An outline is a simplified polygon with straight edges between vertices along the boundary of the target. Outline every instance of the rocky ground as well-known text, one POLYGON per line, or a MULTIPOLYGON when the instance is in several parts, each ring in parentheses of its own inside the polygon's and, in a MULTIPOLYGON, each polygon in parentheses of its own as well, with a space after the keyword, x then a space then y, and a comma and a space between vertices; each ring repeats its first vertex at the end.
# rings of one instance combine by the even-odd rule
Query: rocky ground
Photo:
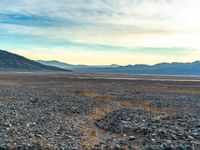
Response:
POLYGON ((165 116, 158 118, 160 119, 149 118, 148 113, 144 111, 137 109, 120 109, 109 114, 104 118, 97 121, 97 126, 108 132, 120 134, 124 137, 115 142, 107 140, 105 143, 111 145, 107 148, 114 149, 118 147, 125 149, 134 149, 134 146, 138 146, 139 148, 155 150, 156 149, 199 149, 200 135, 200 123, 199 116, 183 115, 179 115, 165 116))
POLYGON ((200 150, 200 82, 196 81, 162 81, 118 79, 107 79, 81 78, 77 75, 57 74, 0 74, 0 150, 7 149, 64 149, 68 150, 105 149, 114 149, 125 150, 129 149, 156 150, 174 150, 200 150))

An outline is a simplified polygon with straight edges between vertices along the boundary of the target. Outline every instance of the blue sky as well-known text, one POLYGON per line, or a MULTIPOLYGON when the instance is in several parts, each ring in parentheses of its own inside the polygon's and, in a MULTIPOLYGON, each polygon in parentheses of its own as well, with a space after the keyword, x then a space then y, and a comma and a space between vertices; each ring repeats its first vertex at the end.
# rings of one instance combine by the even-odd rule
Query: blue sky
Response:
POLYGON ((200 14, 200 0, 75 0, 50 0, 46 1, 38 0, 1 0, 0 9, 0 49, 5 49, 15 53, 21 54, 32 59, 42 59, 47 60, 56 59, 64 62, 76 64, 112 64, 112 63, 125 65, 130 64, 153 64, 161 62, 169 62, 178 61, 185 62, 198 60, 200 55, 200 19, 197 14, 200 14))

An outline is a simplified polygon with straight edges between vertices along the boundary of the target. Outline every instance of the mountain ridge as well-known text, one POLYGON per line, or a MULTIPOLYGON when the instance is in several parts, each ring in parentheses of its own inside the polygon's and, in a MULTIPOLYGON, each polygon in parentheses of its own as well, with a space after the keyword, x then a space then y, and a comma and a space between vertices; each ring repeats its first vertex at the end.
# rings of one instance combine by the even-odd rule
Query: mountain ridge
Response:
POLYGON ((62 62, 55 60, 43 61, 45 60, 37 60, 37 62, 48 65, 57 66, 57 67, 59 66, 61 68, 67 68, 68 66, 68 70, 70 68, 74 69, 75 67, 75 69, 82 68, 106 68, 104 67, 109 68, 113 68, 118 67, 120 66, 116 64, 106 65, 95 65, 97 66, 93 65, 87 65, 81 64, 75 65, 67 63, 62 62))
POLYGON ((0 71, 65 71, 71 71, 69 70, 52 66, 45 65, 35 61, 31 60, 20 55, 16 54, 3 50, 0 49, 0 71))
MULTIPOLYGON (((121 66, 119 65, 111 65, 97 66, 77 65, 68 64, 66 65, 65 63, 61 62, 63 66, 60 66, 61 68, 70 69, 66 66, 70 66, 72 70, 76 71, 75 72, 94 73, 121 73, 140 74, 158 74, 177 75, 200 75, 200 61, 195 61, 193 62, 186 62, 188 63, 179 62, 165 63, 167 62, 160 63, 153 65, 140 64, 132 65, 121 66)), ((59 65, 61 63, 58 61, 56 61, 56 64, 51 61, 41 61, 41 60, 38 62, 42 63, 55 66, 59 65)))

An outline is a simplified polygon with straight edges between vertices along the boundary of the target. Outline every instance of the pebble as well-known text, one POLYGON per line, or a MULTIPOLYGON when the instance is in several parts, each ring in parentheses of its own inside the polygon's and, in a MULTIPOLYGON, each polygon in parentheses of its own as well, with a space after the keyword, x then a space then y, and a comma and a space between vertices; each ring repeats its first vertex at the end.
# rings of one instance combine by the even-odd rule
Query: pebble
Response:
POLYGON ((136 139, 135 136, 129 136, 129 141, 135 140, 136 139))

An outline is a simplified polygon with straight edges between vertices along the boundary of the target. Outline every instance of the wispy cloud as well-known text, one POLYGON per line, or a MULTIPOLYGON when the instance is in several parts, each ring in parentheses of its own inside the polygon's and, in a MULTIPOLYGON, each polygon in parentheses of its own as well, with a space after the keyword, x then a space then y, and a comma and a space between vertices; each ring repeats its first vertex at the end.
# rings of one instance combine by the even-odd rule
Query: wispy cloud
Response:
MULTIPOLYGON (((57 26, 61 25, 61 22, 55 19, 44 16, 28 15, 22 14, 6 13, 8 14, 4 13, 2 14, 1 12, 0 17, 0 23, 3 24, 17 25, 32 26, 44 27, 47 26, 57 26)), ((69 24, 72 25, 72 23, 69 24)))
MULTIPOLYGON (((200 0, 118 0, 120 1, 112 0, 59 0, 61 1, 53 0, 46 1, 38 0, 1 0, 0 11, 0 31, 2 31, 1 39, 6 36, 9 38, 13 45, 19 42, 19 36, 22 43, 25 41, 32 47, 38 48, 39 47, 57 47, 58 45, 66 49, 81 49, 85 51, 112 51, 115 49, 123 52, 126 51, 132 51, 137 53, 136 49, 139 47, 141 52, 151 53, 161 55, 161 54, 166 55, 167 49, 179 48, 173 51, 178 51, 177 55, 181 55, 181 51, 183 52, 190 48, 191 53, 200 48, 198 39, 200 38, 200 19, 197 14, 200 14, 200 0), (157 49, 154 52, 151 48, 157 49)), ((4 42, 0 42, 0 44, 6 45, 5 39, 4 42)))

